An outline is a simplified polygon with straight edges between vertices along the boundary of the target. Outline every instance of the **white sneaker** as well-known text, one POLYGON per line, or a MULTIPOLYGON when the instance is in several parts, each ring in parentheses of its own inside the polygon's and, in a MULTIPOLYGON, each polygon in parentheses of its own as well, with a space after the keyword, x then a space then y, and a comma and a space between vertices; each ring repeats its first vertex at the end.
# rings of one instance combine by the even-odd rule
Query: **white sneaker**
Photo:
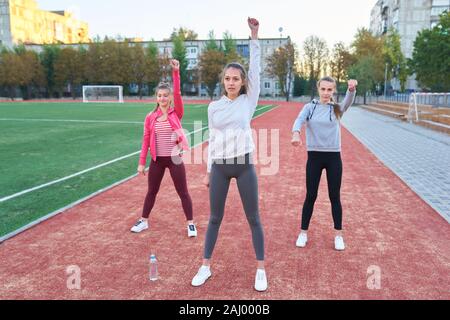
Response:
POLYGON ((188 237, 197 237, 197 230, 195 225, 193 224, 189 224, 187 228, 188 230, 188 237))
POLYGON ((202 265, 199 270, 197 274, 194 277, 191 282, 192 286, 197 287, 203 285, 206 281, 212 275, 209 266, 204 266, 202 265))
POLYGON ((131 232, 138 233, 139 233, 147 229, 148 229, 148 221, 140 219, 131 229, 131 232))
POLYGON ((307 234, 302 232, 303 233, 300 233, 296 242, 296 246, 301 248, 305 247, 308 239, 307 238, 307 234))
POLYGON ((256 275, 255 278, 255 290, 262 292, 263 291, 267 290, 268 285, 267 280, 266 274, 265 270, 261 269, 257 269, 256 275))
POLYGON ((342 236, 336 236, 335 239, 335 249, 339 251, 343 251, 345 248, 345 246, 344 241, 342 236))

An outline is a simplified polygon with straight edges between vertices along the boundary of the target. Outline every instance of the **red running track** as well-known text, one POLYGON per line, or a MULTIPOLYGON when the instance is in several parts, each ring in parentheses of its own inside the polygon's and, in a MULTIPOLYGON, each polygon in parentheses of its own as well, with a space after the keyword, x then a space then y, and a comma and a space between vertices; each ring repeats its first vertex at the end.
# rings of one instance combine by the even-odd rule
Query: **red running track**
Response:
POLYGON ((253 290, 255 260, 249 228, 245 219, 235 182, 231 186, 227 202, 226 212, 213 258, 212 277, 202 288, 192 288, 190 282, 201 263, 203 244, 209 213, 207 192, 201 181, 205 172, 205 165, 187 165, 188 181, 199 231, 199 238, 188 239, 181 205, 167 172, 150 219, 150 229, 140 234, 133 234, 128 231, 139 215, 146 191, 146 179, 139 177, 106 192, 5 242, 0 245, 0 299, 259 299, 450 299, 450 225, 412 191, 346 130, 342 129, 344 177, 342 190, 346 251, 337 253, 333 248, 333 231, 331 213, 326 187, 326 178, 323 174, 310 232, 308 246, 303 249, 296 248, 295 243, 299 230, 301 205, 305 195, 305 173, 306 149, 293 149, 290 145, 290 127, 299 110, 299 105, 280 103, 280 107, 255 120, 252 125, 257 129, 280 129, 280 164, 278 175, 266 176, 261 174, 262 163, 258 165, 260 196, 260 208, 265 234, 269 289, 262 294, 253 290), (66 267, 77 264, 81 271, 81 290, 68 290, 66 267), (150 250, 156 250, 161 277, 159 281, 151 283, 147 279, 150 250), (381 289, 369 290, 367 283, 373 265, 381 271, 381 289))

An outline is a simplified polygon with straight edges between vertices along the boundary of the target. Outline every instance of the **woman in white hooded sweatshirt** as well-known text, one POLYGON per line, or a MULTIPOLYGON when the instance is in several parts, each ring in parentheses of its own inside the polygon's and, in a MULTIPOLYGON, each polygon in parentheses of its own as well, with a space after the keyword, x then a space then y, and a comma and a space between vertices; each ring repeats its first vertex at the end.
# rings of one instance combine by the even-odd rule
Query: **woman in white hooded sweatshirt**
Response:
POLYGON ((258 20, 248 17, 248 24, 251 31, 249 73, 240 63, 231 63, 226 66, 222 74, 222 85, 225 93, 221 99, 210 104, 208 110, 209 139, 208 162, 208 172, 204 180, 205 185, 209 186, 210 204, 210 219, 206 235, 203 261, 202 265, 192 281, 192 286, 202 286, 211 275, 210 261, 217 239, 219 230, 224 214, 224 209, 230 182, 232 178, 236 179, 244 209, 252 234, 252 239, 257 261, 257 268, 254 288, 258 291, 265 291, 267 287, 267 279, 264 267, 264 236, 259 214, 258 197, 258 184, 255 168, 252 162, 252 153, 255 148, 250 124, 258 103, 260 91, 260 72, 261 56, 258 38, 259 24, 258 20))

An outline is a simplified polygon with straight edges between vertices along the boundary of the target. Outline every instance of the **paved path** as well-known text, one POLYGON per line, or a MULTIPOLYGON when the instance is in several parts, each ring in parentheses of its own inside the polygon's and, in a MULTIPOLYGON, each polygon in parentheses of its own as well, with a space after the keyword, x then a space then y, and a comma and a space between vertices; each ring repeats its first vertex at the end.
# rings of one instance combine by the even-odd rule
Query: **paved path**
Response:
POLYGON ((343 119, 343 124, 347 129, 410 187, 416 193, 450 223, 450 135, 433 131, 419 126, 367 111, 357 107, 352 107, 343 119))

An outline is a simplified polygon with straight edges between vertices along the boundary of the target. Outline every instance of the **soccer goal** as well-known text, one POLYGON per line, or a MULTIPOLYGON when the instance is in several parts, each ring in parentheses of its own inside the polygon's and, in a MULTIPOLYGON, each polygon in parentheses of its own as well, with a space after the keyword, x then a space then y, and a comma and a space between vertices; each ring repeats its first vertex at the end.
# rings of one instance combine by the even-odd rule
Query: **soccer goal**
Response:
POLYGON ((86 103, 115 103, 113 102, 119 103, 124 103, 123 96, 123 87, 116 85, 113 86, 109 85, 89 85, 87 86, 83 86, 83 102, 86 103))
POLYGON ((409 107, 408 111, 407 118, 409 122, 417 122, 426 118, 430 115, 434 114, 435 108, 450 108, 450 93, 412 93, 410 96, 409 107))

